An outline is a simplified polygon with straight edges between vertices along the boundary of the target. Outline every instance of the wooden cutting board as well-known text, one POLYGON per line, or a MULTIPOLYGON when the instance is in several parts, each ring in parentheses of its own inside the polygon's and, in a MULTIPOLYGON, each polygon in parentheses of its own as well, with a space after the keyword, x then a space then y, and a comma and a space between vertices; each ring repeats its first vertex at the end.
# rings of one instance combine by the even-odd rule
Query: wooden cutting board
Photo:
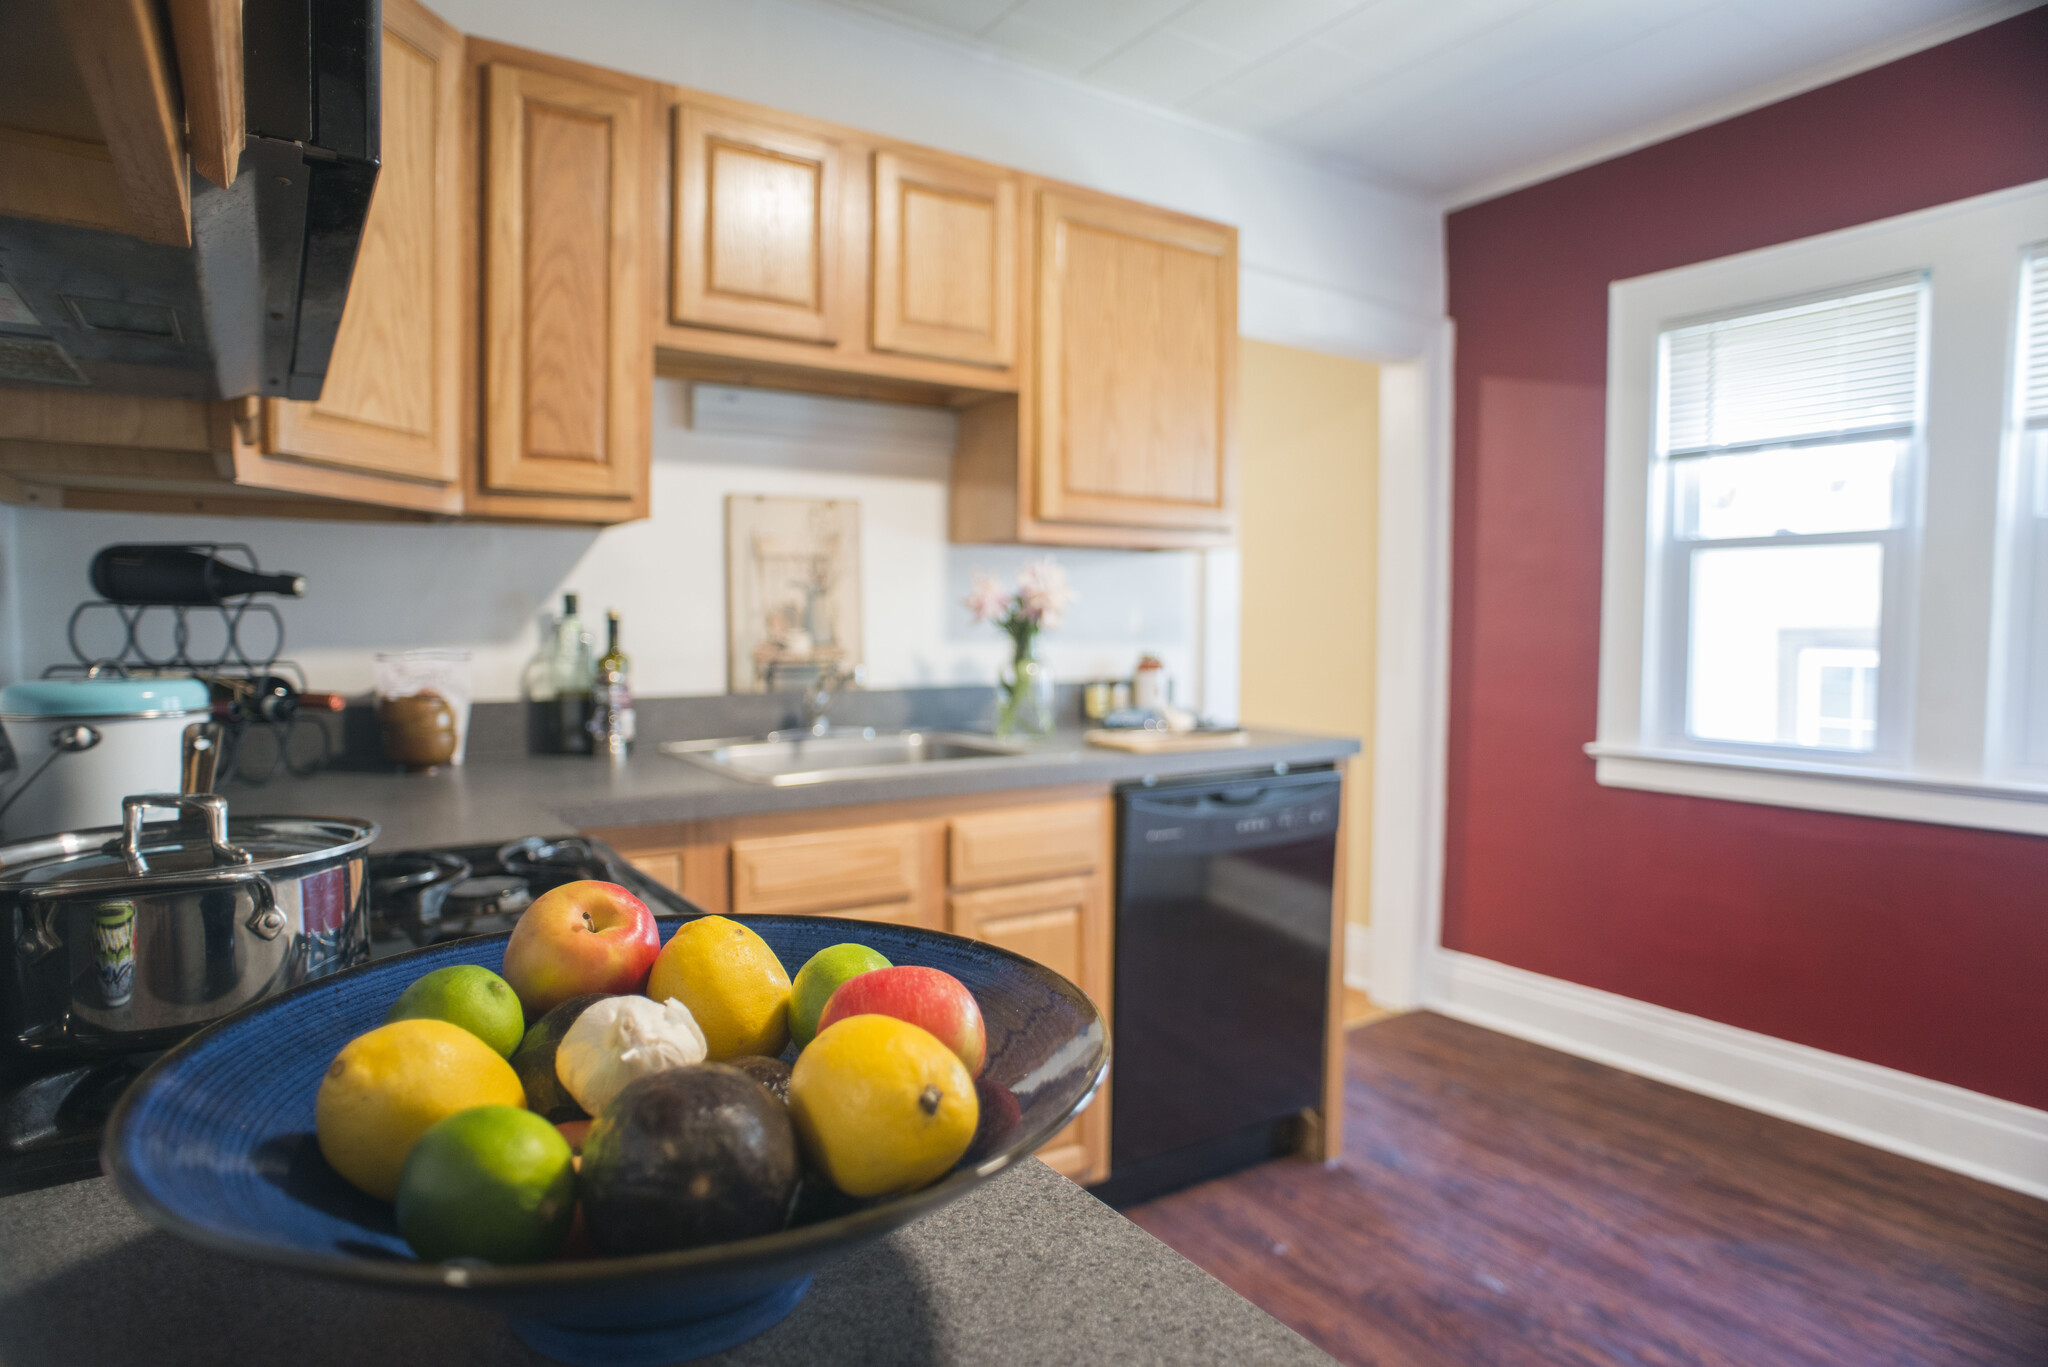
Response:
POLYGON ((1248 733, 1242 730, 1220 731, 1179 731, 1134 729, 1091 729, 1085 733, 1085 740, 1090 745, 1139 753, 1161 753, 1208 750, 1238 747, 1247 744, 1248 733))

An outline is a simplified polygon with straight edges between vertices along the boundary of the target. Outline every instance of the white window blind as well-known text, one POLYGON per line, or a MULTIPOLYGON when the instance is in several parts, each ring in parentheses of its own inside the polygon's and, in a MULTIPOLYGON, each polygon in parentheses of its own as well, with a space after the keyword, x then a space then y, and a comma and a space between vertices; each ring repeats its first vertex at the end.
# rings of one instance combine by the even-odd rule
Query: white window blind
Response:
POLYGON ((2048 428, 2048 247, 2036 247, 2028 261, 2026 275, 2027 321, 2023 338, 2025 357, 2022 376, 2024 424, 2029 428, 2048 428))
MULTIPOLYGON (((1680 457, 1808 441, 1910 433, 1917 414, 1922 283, 1918 280, 1677 328, 1663 333, 1665 382, 1661 418, 1663 454, 1680 457)), ((2048 414, 2048 381, 2044 381, 2044 414, 2048 414)))

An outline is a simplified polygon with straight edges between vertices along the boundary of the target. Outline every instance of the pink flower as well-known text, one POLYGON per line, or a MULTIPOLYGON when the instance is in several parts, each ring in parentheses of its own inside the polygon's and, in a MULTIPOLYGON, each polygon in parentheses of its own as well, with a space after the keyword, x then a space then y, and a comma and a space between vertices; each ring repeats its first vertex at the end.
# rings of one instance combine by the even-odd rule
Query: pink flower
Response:
POLYGON ((1056 629, 1061 623, 1064 613, 1075 597, 1064 570, 1050 558, 1028 564, 1019 578, 1018 605, 1023 615, 1046 629, 1056 629))
POLYGON ((972 591, 965 602, 976 622, 997 621, 1007 615, 1011 606, 1009 595, 993 577, 984 572, 976 571, 972 591))

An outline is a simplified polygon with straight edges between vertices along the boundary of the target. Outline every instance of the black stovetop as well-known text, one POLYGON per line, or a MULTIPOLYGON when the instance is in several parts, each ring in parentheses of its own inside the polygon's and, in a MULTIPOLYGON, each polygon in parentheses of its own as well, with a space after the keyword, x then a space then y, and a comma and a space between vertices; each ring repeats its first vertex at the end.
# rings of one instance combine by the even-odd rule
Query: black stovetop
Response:
MULTIPOLYGON (((531 899, 562 883, 587 878, 618 883, 633 891, 659 915, 701 915, 701 909, 642 875, 602 842, 576 837, 529 837, 519 841, 372 856, 369 862, 373 959, 462 936, 507 931, 531 899)), ((123 1090, 158 1055, 154 1052, 86 1060, 0 1052, 0 1197, 99 1175, 100 1132, 123 1090)))

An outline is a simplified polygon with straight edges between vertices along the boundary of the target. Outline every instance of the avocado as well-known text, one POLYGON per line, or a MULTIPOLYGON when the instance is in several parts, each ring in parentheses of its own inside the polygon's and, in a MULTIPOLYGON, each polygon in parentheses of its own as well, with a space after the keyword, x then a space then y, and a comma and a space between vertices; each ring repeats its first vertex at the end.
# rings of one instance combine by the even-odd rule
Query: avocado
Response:
POLYGON ((558 1047, 572 1024, 589 1006, 606 999, 607 994, 588 994, 571 998, 553 1007, 528 1029, 509 1060, 525 1092, 528 1108, 554 1123, 587 1119, 588 1114, 561 1083, 556 1067, 558 1047))
POLYGON ((792 1067, 780 1059, 759 1055, 748 1055, 725 1060, 729 1065, 747 1074, 782 1102, 787 1105, 792 1067))
POLYGON ((669 1069, 636 1079, 603 1106, 584 1144, 578 1184, 592 1242, 602 1255, 622 1256, 681 1249, 767 1234, 784 1227, 802 1170, 797 1138, 787 1109, 744 1071, 724 1064, 698 1064, 669 1069))

